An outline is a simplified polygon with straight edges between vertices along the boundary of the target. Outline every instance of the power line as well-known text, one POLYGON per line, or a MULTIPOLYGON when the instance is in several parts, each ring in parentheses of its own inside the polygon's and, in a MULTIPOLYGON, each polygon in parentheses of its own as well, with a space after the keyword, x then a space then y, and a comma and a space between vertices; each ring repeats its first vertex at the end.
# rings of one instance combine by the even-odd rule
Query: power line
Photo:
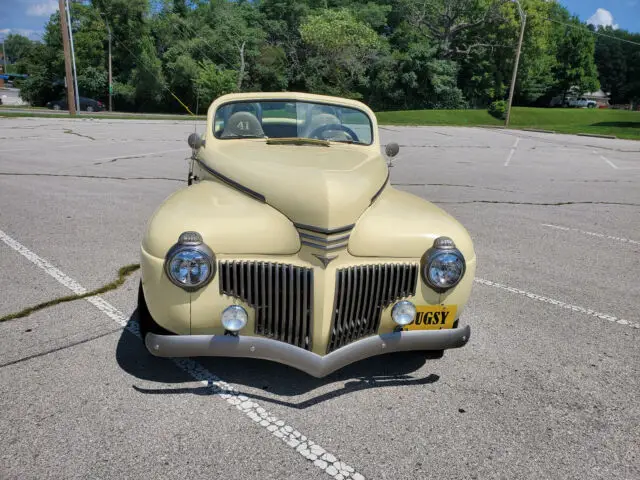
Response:
MULTIPOLYGON (((128 48, 124 41, 119 40, 112 32, 112 37, 123 47, 124 47, 131 56, 138 61, 137 66, 140 66, 146 70, 149 74, 155 75, 155 73, 145 66, 143 61, 141 61, 140 57, 134 54, 132 50, 128 48)), ((190 115, 195 116, 195 115, 181 99, 174 93, 170 90, 164 81, 161 83, 161 87, 165 89, 190 115)), ((98 12, 103 18, 107 22, 106 18, 103 13, 98 11, 98 12)))
MULTIPOLYGON (((629 40, 622 38, 593 31, 588 28, 582 24, 578 25, 564 22, 547 17, 542 17, 538 16, 539 18, 563 25, 573 28, 579 29, 583 29, 589 33, 599 36, 631 44, 636 46, 640 46, 640 43, 629 40)), ((538 15, 533 14, 532 16, 536 16, 538 15)))
MULTIPOLYGON (((195 38, 200 39, 210 48, 214 51, 216 50, 208 41, 204 36, 199 37, 196 32, 194 28, 189 25, 184 18, 181 18, 181 24, 186 27, 194 34, 195 38)), ((223 60, 223 62, 233 69, 236 69, 234 62, 230 62, 227 58, 224 57, 218 52, 217 56, 223 60)), ((215 64, 219 62, 214 61, 209 55, 205 54, 204 56, 215 64)), ((183 39, 188 39, 184 33, 180 32, 183 36, 183 39)), ((199 46, 202 48, 202 45, 199 46)), ((203 52, 201 49, 201 53, 203 52)))

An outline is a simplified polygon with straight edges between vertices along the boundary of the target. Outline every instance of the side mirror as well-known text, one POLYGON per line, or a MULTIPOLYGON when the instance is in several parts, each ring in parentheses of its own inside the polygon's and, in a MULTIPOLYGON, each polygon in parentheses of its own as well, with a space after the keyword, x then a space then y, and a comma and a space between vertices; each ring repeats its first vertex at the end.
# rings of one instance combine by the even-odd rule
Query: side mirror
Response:
POLYGON ((393 142, 386 145, 385 152, 388 157, 394 157, 398 154, 399 150, 399 146, 397 143, 393 142))
POLYGON ((189 135, 188 139, 188 143, 191 148, 197 150, 204 146, 205 142, 198 133, 193 133, 189 135))

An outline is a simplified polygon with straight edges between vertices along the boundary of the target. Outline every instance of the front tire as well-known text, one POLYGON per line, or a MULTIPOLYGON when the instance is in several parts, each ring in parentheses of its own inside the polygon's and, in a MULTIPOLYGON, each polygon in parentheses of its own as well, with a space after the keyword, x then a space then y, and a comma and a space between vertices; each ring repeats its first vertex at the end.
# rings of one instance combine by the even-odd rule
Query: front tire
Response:
POLYGON ((173 335, 174 333, 165 329, 156 323, 152 317, 148 309, 142 286, 142 282, 139 283, 138 302, 138 308, 137 308, 140 333, 143 344, 145 343, 145 338, 148 333, 153 333, 163 335, 173 335))

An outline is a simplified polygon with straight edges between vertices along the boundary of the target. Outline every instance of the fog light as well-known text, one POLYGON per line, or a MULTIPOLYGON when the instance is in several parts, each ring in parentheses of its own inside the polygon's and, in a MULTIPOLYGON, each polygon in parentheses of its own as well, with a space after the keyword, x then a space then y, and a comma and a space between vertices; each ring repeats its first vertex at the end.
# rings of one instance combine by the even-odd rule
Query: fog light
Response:
POLYGON ((246 310, 242 307, 238 305, 231 305, 223 311, 221 319, 222 323, 226 330, 233 332, 237 332, 246 326, 248 317, 246 310))
POLYGON ((406 301, 401 301, 395 304, 392 310, 392 317, 395 322, 399 325, 404 326, 410 324, 414 319, 416 312, 416 307, 412 302, 404 300, 406 301))

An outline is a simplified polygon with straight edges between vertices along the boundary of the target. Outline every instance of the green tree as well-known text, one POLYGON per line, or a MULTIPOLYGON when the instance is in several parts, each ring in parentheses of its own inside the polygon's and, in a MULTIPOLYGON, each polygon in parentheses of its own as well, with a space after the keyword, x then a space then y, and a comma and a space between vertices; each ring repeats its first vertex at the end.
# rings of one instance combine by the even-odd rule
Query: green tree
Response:
POLYGON ((306 85, 309 90, 319 92, 360 98, 359 89, 367 85, 368 79, 366 74, 368 65, 384 47, 383 41, 371 27, 356 19, 350 11, 343 9, 339 10, 324 10, 317 14, 308 16, 300 27, 300 33, 302 40, 309 49, 306 65, 307 76, 306 85))
POLYGON ((595 39, 591 32, 574 16, 569 22, 572 26, 564 26, 564 32, 560 32, 560 38, 556 37, 557 43, 557 63, 553 69, 558 91, 565 95, 571 90, 575 90, 579 93, 594 91, 600 88, 594 59, 595 47, 595 39))
POLYGON ((640 34, 634 34, 624 30, 616 30, 608 27, 600 31, 608 36, 598 36, 596 41, 595 58, 599 74, 599 78, 603 89, 611 94, 611 101, 615 104, 625 104, 631 102, 638 102, 640 98, 640 47, 629 42, 640 43, 640 34))
POLYGON ((9 63, 14 63, 25 60, 32 47, 33 43, 29 38, 18 34, 9 34, 4 41, 5 52, 9 63))
POLYGON ((205 104, 211 103, 217 97, 225 94, 235 92, 237 84, 237 73, 233 70, 225 70, 210 62, 202 62, 199 66, 199 70, 196 82, 200 97, 205 104))

